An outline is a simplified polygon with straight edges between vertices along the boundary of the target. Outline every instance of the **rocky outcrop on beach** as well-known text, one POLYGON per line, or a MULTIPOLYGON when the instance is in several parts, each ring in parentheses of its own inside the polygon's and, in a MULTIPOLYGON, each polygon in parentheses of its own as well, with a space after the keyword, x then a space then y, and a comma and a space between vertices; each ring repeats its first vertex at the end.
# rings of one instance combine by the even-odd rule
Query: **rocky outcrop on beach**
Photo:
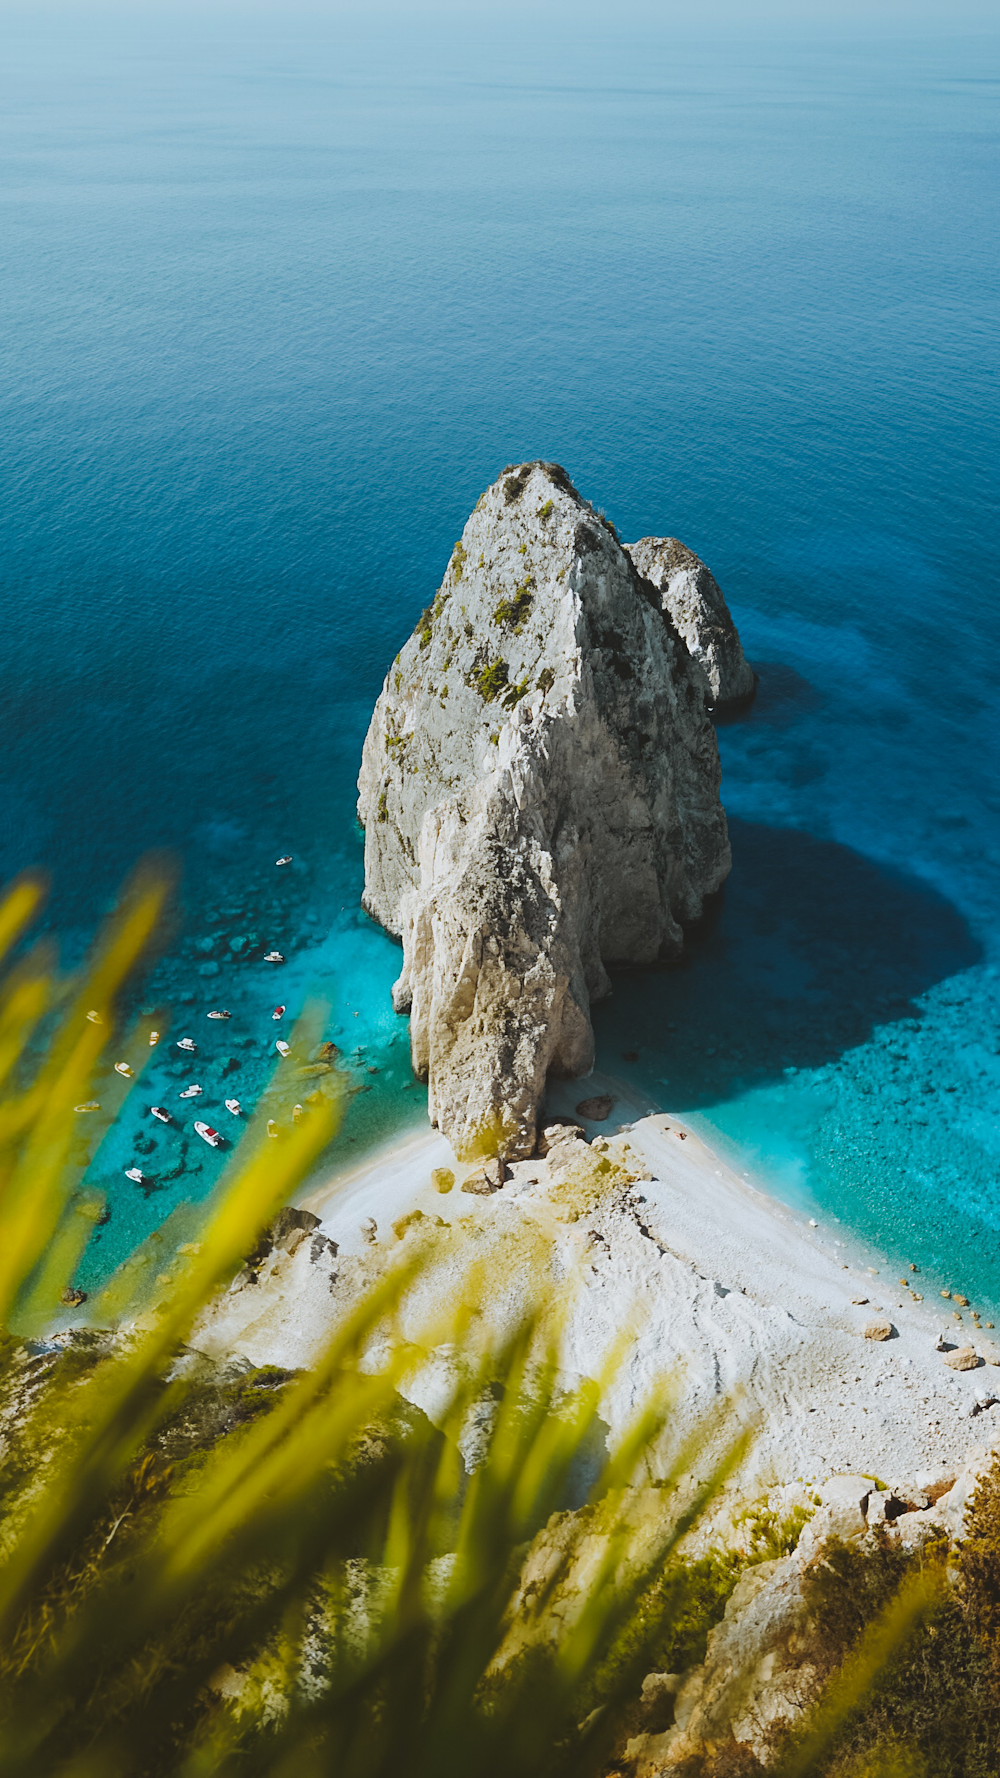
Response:
POLYGON ((365 908, 403 943, 403 967, 393 995, 397 1011, 410 1010, 413 1068, 429 1082, 429 1114, 462 1154, 531 1155, 547 1075, 584 1076, 593 1064, 590 1001, 609 991, 608 965, 650 963, 680 950, 683 922, 695 919, 728 874, 730 859, 716 741, 706 708, 705 679, 654 586, 641 575, 610 524, 582 498, 559 466, 537 462, 510 467, 481 497, 453 552, 443 584, 390 669, 368 730, 359 782, 359 814, 365 830, 365 908))
MULTIPOLYGON (((822 1578, 832 1559, 851 1560, 854 1573, 884 1571, 890 1561, 898 1584, 907 1559, 918 1565, 927 1544, 955 1555, 968 1535, 981 1538, 991 1505, 975 1500, 981 1482, 996 1497, 1000 1442, 971 1448, 960 1464, 882 1485, 862 1474, 836 1474, 804 1487, 780 1487, 752 1498, 735 1491, 721 1513, 707 1515, 693 1548, 690 1539, 679 1547, 681 1563, 710 1553, 729 1561, 738 1575, 720 1619, 708 1633, 704 1659, 682 1672, 648 1672, 626 1712, 606 1770, 639 1778, 695 1773, 710 1778, 769 1770, 818 1704, 845 1651, 843 1624, 832 1626, 824 1609, 822 1578), (768 1544, 784 1545, 785 1553, 760 1557, 768 1544)), ((589 1574, 606 1554, 607 1541, 595 1526, 573 1547, 580 1513, 555 1514, 532 1546, 521 1574, 519 1603, 547 1597, 547 1634, 558 1644, 575 1625, 589 1574)), ((670 1493, 638 1487, 630 1489, 629 1522, 652 1529, 678 1510, 670 1493)), ((515 1616, 516 1627, 502 1653, 504 1662, 518 1656, 526 1640, 515 1616)), ((859 1601, 858 1628, 866 1602, 859 1601)))
POLYGON ((669 537, 646 537, 624 547, 639 571, 658 591, 663 611, 678 631, 695 661, 702 667, 708 682, 710 701, 716 709, 744 705, 754 696, 756 678, 744 655, 739 636, 720 587, 705 563, 679 540, 669 537))
MULTIPOLYGON (((748 1567, 729 1596, 722 1621, 709 1633, 704 1662, 675 1679, 672 1720, 664 1730, 635 1734, 622 1750, 633 1778, 654 1778, 681 1770, 715 1771, 715 1758, 737 1754, 770 1766, 785 1734, 799 1727, 820 1698, 836 1661, 828 1626, 814 1608, 809 1579, 829 1558, 832 1540, 876 1561, 880 1550, 919 1553, 927 1542, 959 1547, 968 1532, 970 1513, 980 1482, 996 1473, 1000 1439, 970 1448, 960 1466, 924 1473, 883 1486, 863 1475, 835 1474, 808 1491, 817 1508, 792 1553, 748 1567)), ((643 1692, 652 1692, 651 1680, 668 1676, 650 1675, 643 1692)))

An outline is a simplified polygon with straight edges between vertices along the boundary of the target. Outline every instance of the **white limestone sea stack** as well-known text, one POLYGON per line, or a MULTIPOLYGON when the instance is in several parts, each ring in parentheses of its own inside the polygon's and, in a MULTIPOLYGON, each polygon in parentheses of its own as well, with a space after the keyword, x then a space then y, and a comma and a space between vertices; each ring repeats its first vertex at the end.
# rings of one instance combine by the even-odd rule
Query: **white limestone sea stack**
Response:
POLYGON ((706 678, 653 585, 641 575, 612 528, 578 493, 559 466, 535 461, 508 468, 481 497, 456 546, 440 590, 389 671, 366 737, 359 783, 359 814, 365 830, 365 907, 403 946, 403 968, 392 994, 397 1011, 410 1011, 413 1068, 429 1082, 429 1114, 461 1154, 530 1155, 547 1075, 584 1076, 594 1063, 590 1002, 609 991, 608 964, 651 962, 681 949, 682 923, 696 918, 731 866, 706 678))
POLYGON ((753 698, 757 680, 743 653, 740 640, 721 589, 709 569, 698 556, 675 538, 647 537, 625 546, 639 573, 658 589, 664 613, 668 615, 707 677, 711 702, 716 709, 744 705, 753 698))

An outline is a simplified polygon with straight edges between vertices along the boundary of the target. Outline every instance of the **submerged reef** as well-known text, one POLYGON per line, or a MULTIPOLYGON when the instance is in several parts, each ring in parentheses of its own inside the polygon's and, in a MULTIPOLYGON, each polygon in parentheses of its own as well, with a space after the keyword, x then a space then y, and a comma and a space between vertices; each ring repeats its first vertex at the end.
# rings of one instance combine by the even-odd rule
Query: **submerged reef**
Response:
POLYGON ((713 698, 704 666, 694 659, 658 589, 640 573, 613 528, 578 492, 559 466, 535 461, 508 468, 481 497, 454 550, 443 584, 388 673, 365 742, 357 805, 365 833, 365 908, 403 943, 403 967, 393 995, 397 1011, 410 1011, 413 1065, 429 1085, 429 1114, 462 1154, 530 1155, 547 1074, 581 1076, 593 1066, 590 1002, 609 991, 608 964, 647 964, 681 949, 682 922, 696 919, 731 867, 717 745, 707 706, 713 698))

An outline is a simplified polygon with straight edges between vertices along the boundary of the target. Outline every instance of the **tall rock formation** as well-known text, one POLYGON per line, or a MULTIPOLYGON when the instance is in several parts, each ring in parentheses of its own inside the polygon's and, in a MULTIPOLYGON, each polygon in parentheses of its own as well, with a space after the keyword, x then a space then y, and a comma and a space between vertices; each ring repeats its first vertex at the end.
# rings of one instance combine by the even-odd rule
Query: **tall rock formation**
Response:
POLYGON ((668 615, 708 679, 711 703, 716 708, 744 704, 754 696, 756 677, 744 656, 740 640, 723 595, 712 573, 698 556, 675 538, 647 537, 625 547, 639 572, 658 590, 663 612, 668 615))
POLYGON ((536 1113, 548 1073, 581 1076, 593 1066, 590 1001, 609 990, 606 964, 651 962, 681 948, 681 921, 693 920, 731 867, 717 747, 707 712, 703 674, 610 526, 579 495, 559 466, 537 462, 511 467, 482 495, 455 548, 440 590, 389 671, 366 738, 359 784, 359 814, 365 829, 366 909, 403 944, 403 968, 393 992, 396 1009, 410 1011, 413 1068, 429 1082, 429 1114, 463 1156, 492 1151, 511 1158, 533 1152, 536 1113))

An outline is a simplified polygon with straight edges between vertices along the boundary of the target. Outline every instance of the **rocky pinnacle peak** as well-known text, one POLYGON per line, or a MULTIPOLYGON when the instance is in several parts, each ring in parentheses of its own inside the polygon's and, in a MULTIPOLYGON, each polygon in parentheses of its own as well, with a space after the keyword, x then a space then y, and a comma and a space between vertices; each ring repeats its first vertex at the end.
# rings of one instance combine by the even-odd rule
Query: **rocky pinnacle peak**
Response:
POLYGON ((740 640, 721 589, 709 569, 694 552, 674 538, 647 537, 625 546, 639 573, 656 588, 664 611, 707 676, 710 701, 715 709, 744 705, 753 698, 757 679, 744 656, 740 640))
POLYGON ((609 991, 607 965, 652 962, 681 948, 681 923, 694 919, 730 868, 717 745, 707 705, 717 695, 655 584, 640 572, 610 523, 581 497, 559 465, 533 462, 508 467, 480 498, 453 551, 442 585, 389 670, 369 727, 359 781, 359 814, 365 829, 365 907, 403 946, 403 967, 393 992, 396 1010, 410 1012, 413 1068, 429 1082, 429 1114, 462 1154, 530 1155, 547 1075, 585 1075, 594 1064, 590 1001, 609 991))

